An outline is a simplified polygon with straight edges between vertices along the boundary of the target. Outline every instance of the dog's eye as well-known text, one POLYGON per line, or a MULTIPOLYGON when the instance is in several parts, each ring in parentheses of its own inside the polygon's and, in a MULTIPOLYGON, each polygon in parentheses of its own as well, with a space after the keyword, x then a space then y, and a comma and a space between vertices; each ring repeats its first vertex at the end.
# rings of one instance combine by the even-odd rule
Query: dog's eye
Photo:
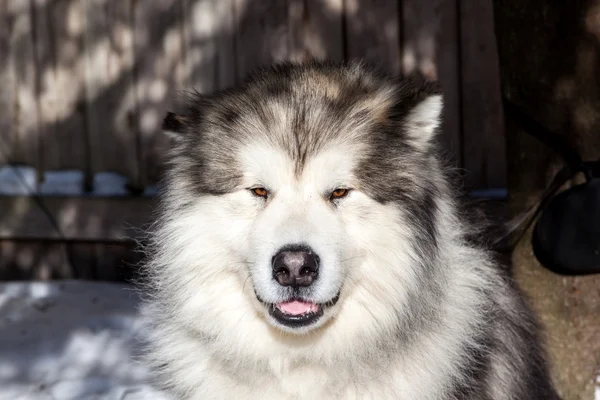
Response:
POLYGON ((332 200, 337 199, 343 198, 344 197, 348 194, 350 190, 345 188, 338 188, 332 192, 330 197, 332 200))
POLYGON ((267 198, 268 196, 268 192, 265 188, 261 187, 258 187, 250 189, 253 194, 259 197, 267 198))

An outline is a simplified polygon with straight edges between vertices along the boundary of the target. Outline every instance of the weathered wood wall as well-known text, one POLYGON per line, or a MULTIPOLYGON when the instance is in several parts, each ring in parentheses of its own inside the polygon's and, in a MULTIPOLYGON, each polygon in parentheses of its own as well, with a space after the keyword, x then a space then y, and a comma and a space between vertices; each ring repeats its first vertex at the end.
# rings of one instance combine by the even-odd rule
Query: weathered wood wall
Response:
MULTIPOLYGON (((543 0, 494 0, 494 8, 504 94, 540 123, 558 134, 587 161, 600 159, 600 4, 599 0, 573 0, 568 2, 547 2, 543 0)), ((529 228, 512 255, 513 274, 542 323, 552 368, 552 376, 561 398, 567 400, 583 400, 600 399, 600 275, 578 276, 561 276, 545 268, 536 257, 531 247, 531 232, 529 228)), ((527 133, 512 114, 506 114, 510 198, 507 203, 515 216, 538 202, 555 175, 564 164, 558 153, 527 133)), ((581 174, 563 186, 563 190, 584 182, 581 174)), ((595 234, 589 231, 591 244, 595 234)))
MULTIPOLYGON (((93 189, 95 175, 111 171, 127 177, 132 196, 158 181, 165 139, 158 128, 166 111, 178 108, 178 92, 192 88, 204 93, 239 83, 253 67, 279 60, 316 58, 337 60, 363 58, 392 73, 407 74, 417 69, 441 81, 446 101, 442 142, 456 166, 464 171, 466 188, 505 188, 505 156, 496 49, 491 1, 437 0, 8 0, 0 2, 0 164, 20 164, 35 167, 41 183, 47 171, 73 170, 84 171, 83 188, 93 189)), ((111 198, 98 199, 100 203, 87 203, 88 199, 50 201, 49 208, 69 239, 93 243, 122 241, 120 227, 124 224, 136 225, 148 219, 147 198, 137 198, 141 206, 131 209, 111 198), (69 227, 70 221, 86 221, 69 227)), ((5 265, 18 266, 15 249, 42 246, 37 240, 59 241, 37 203, 15 198, 0 198, 0 258, 5 265)), ((66 254, 66 246, 55 241, 49 254, 66 254)), ((48 256, 59 267, 64 269, 63 258, 48 256)))
POLYGON ((178 91, 193 88, 203 93, 234 85, 256 66, 286 59, 326 58, 335 60, 363 58, 393 73, 409 73, 416 69, 442 81, 447 101, 444 142, 458 165, 466 169, 468 187, 503 187, 505 183, 504 145, 499 95, 498 72, 490 1, 428 0, 184 0, 141 1, 137 0, 6 0, 0 3, 0 134, 1 147, 0 163, 20 163, 36 167, 43 179, 43 171, 73 169, 85 171, 87 185, 91 186, 94 173, 109 171, 125 175, 134 189, 155 183, 160 172, 160 148, 164 143, 159 131, 160 121, 166 110, 175 107, 178 91))

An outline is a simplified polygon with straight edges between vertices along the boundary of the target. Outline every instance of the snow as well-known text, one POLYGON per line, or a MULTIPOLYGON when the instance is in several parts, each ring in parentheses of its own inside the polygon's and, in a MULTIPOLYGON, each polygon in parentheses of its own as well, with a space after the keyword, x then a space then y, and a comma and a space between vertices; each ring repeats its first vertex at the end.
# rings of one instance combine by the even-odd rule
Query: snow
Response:
POLYGON ((0 195, 26 195, 30 193, 32 188, 36 187, 36 170, 30 167, 18 167, 0 166, 0 195))
POLYGON ((0 284, 0 400, 52 399, 57 400, 93 399, 102 400, 138 400, 145 399, 168 400, 165 396, 153 390, 149 383, 149 373, 136 357, 140 348, 139 335, 143 328, 143 322, 138 312, 139 299, 132 287, 124 284, 75 281, 56 281, 52 282, 9 282, 0 284))
MULTIPOLYGON (((84 172, 78 170, 44 171, 42 182, 37 182, 37 172, 33 167, 0 165, 0 195, 26 195, 35 194, 39 195, 84 196, 127 196, 131 194, 127 188, 128 178, 113 172, 99 172, 93 176, 92 192, 84 192, 84 172)), ((143 196, 153 197, 157 191, 155 186, 150 185, 144 189, 143 196)))
POLYGON ((109 173, 103 172, 95 175, 93 183, 94 195, 107 196, 126 196, 130 194, 126 187, 127 182, 128 184, 128 179, 124 177, 114 173, 109 173))
POLYGON ((39 194, 48 195, 77 195, 81 193, 84 183, 84 173, 81 171, 62 171, 60 172, 48 171, 44 173, 44 181, 39 186, 39 194))

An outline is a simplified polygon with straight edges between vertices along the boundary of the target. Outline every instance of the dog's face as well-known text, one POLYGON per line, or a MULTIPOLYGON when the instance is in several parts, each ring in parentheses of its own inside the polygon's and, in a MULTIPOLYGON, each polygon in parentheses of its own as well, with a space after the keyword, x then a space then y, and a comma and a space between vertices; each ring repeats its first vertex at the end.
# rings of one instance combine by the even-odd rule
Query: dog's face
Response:
POLYGON ((260 73, 235 90, 193 100, 187 116, 167 116, 164 129, 175 132, 178 138, 171 163, 167 196, 176 208, 185 209, 186 222, 181 229, 191 229, 186 247, 204 247, 203 257, 212 257, 193 272, 208 279, 219 279, 219 268, 237 276, 244 296, 266 323, 289 333, 302 333, 322 327, 341 312, 352 291, 365 292, 353 300, 367 302, 369 297, 386 296, 376 288, 410 281, 411 271, 390 271, 390 264, 414 259, 415 248, 408 245, 407 236, 429 242, 427 235, 434 235, 429 205, 434 187, 424 186, 431 139, 439 123, 442 98, 432 85, 415 79, 393 82, 366 73, 357 65, 342 67, 316 65, 286 66, 260 73))

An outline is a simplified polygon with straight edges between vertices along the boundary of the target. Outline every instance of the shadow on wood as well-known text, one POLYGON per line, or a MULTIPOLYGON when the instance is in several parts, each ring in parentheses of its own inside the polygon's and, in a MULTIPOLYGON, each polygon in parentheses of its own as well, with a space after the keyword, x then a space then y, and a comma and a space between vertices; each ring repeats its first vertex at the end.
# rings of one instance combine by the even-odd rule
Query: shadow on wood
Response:
MULTIPOLYGON (((504 93, 536 119, 554 131, 564 134, 569 143, 579 150, 584 159, 594 160, 600 157, 600 10, 600 3, 595 0, 579 0, 566 3, 531 0, 514 0, 510 1, 495 1, 495 20, 504 93)), ((594 397, 595 379, 600 369, 600 290, 600 276, 562 277, 546 270, 536 260, 531 249, 531 235, 526 235, 514 253, 514 275, 528 295, 546 330, 551 357, 554 365, 554 378, 563 399, 588 400, 594 397)), ((506 123, 508 162, 509 204, 514 214, 522 212, 539 199, 541 193, 561 165, 558 155, 525 132, 507 114, 506 123)))

